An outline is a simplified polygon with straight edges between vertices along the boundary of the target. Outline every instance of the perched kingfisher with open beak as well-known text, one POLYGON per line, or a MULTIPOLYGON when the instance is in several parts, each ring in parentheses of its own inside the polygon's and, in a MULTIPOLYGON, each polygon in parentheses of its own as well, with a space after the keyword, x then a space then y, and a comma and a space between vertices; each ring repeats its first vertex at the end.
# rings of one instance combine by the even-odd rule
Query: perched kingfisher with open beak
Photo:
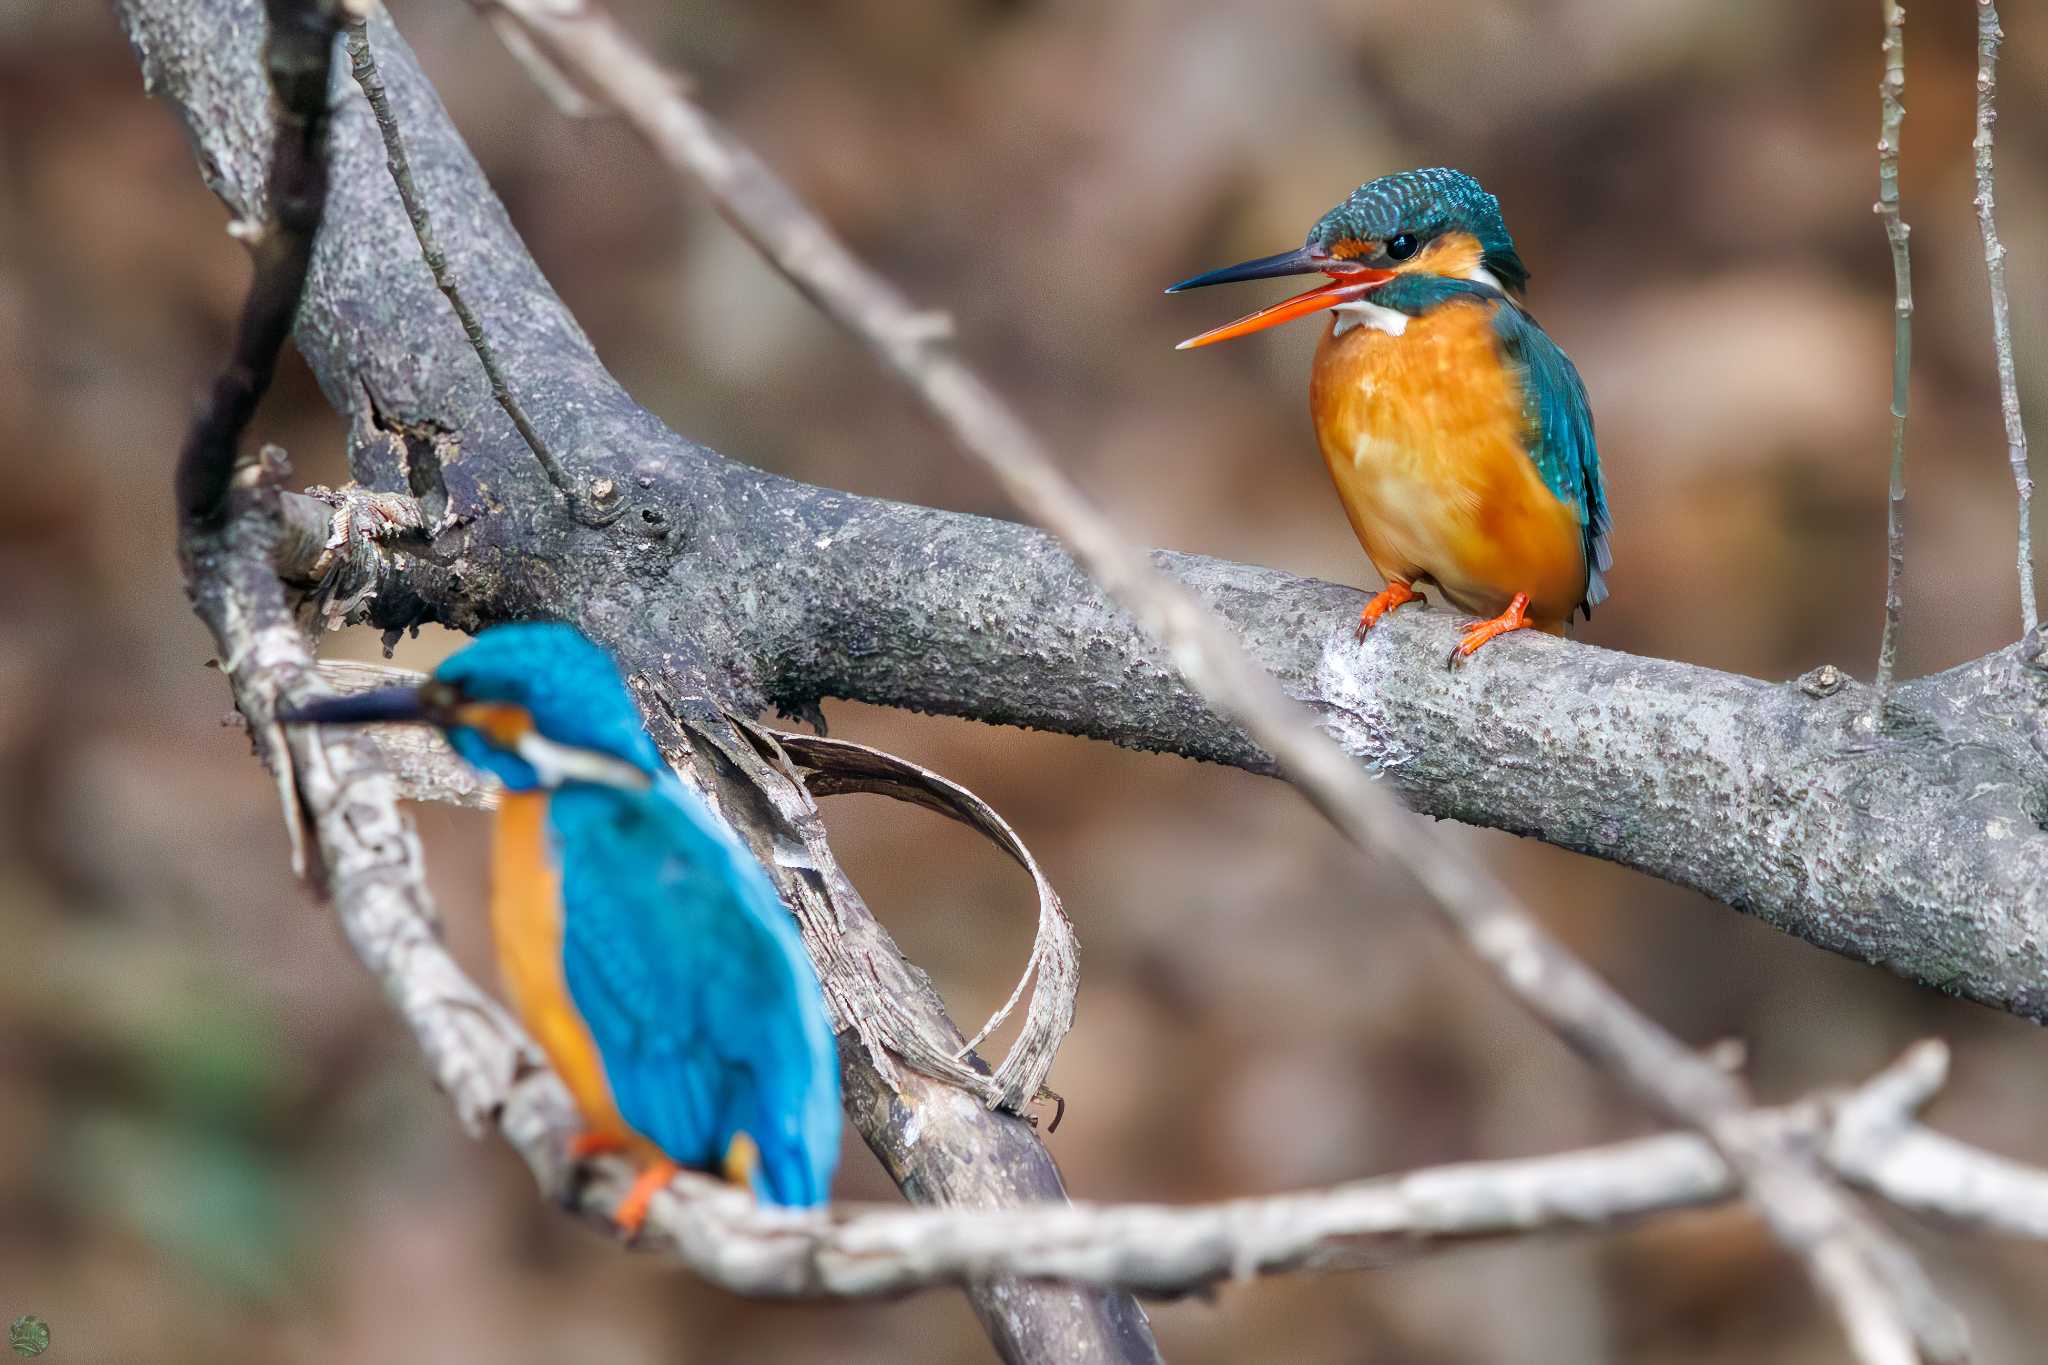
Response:
POLYGON ((567 1085, 586 1125, 575 1154, 619 1152, 642 1162, 642 1172, 614 1217, 629 1236, 640 1229, 652 1198, 682 1166, 717 1170, 770 1203, 807 1207, 825 1202, 839 1152, 840 1110, 837 1058, 821 987, 791 915, 759 863, 666 766, 611 658, 571 627, 554 623, 492 627, 442 665, 425 685, 319 700, 283 717, 307 723, 420 722, 438 725, 461 756, 502 781, 492 873, 492 926, 503 984, 516 1010, 567 1085))
POLYGON ((1561 636, 1572 618, 1606 599, 1610 521, 1587 396, 1574 365, 1519 304, 1528 276, 1494 198, 1463 172, 1439 167, 1384 176, 1363 185, 1319 220, 1300 249, 1207 272, 1173 285, 1167 293, 1238 281, 1321 272, 1330 281, 1181 343, 1181 350, 1227 340, 1326 310, 1333 316, 1315 355, 1309 399, 1318 441, 1355 534, 1387 586, 1365 605, 1356 630, 1360 639, 1393 608, 1421 599, 1416 586, 1433 583, 1454 606, 1478 616, 1450 657, 1454 665, 1497 636, 1530 627, 1561 636))

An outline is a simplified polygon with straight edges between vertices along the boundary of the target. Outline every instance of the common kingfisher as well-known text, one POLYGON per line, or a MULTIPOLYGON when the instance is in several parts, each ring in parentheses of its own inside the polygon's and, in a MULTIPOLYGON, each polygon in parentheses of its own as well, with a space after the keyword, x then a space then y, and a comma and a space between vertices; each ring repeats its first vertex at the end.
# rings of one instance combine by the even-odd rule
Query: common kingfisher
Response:
POLYGON ((422 722, 439 726, 460 756, 503 782, 492 867, 492 927, 502 980, 514 1007, 567 1084, 586 1127, 573 1146, 578 1157, 620 1151, 644 1166, 615 1217, 628 1235, 638 1232, 654 1194, 682 1167, 716 1169, 770 1203, 805 1207, 825 1202, 838 1157, 840 1118, 838 1062, 820 985, 792 918, 760 864, 665 765, 611 659, 572 627, 552 623, 490 627, 421 685, 315 701, 285 719, 313 723, 422 722))
POLYGON ((1302 248, 1207 272, 1173 285, 1169 293, 1223 283, 1320 272, 1330 281, 1181 343, 1180 350, 1228 340, 1327 309, 1334 315, 1314 358, 1309 401, 1318 442, 1356 536, 1386 585, 1360 613, 1360 640, 1388 611, 1420 598, 1416 584, 1434 583, 1452 604, 1483 619, 1468 628, 1450 658, 1455 664, 1501 634, 1530 627, 1562 636, 1576 611, 1586 615, 1607 596, 1610 520, 1587 395, 1574 365, 1520 305, 1528 274, 1501 216, 1498 200, 1462 171, 1438 168, 1401 172, 1367 182, 1318 220, 1302 248))

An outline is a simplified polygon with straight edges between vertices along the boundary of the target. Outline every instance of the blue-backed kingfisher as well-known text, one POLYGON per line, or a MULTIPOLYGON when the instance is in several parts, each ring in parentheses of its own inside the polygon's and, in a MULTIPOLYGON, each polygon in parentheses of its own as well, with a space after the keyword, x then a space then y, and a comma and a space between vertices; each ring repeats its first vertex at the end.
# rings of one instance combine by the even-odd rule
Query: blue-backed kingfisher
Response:
POLYGON ((1479 616, 1451 655, 1453 664, 1506 632, 1532 627, 1561 635, 1576 611, 1589 614, 1607 596, 1610 521, 1587 396, 1575 367, 1518 302, 1529 277, 1492 195, 1463 172, 1439 167, 1388 175, 1364 184, 1319 220, 1299 249, 1211 271, 1174 284, 1168 292, 1269 277, 1321 273, 1330 281, 1182 343, 1182 349, 1234 338, 1327 309, 1334 315, 1314 358, 1309 402, 1319 444, 1355 534, 1387 586, 1365 605, 1358 626, 1360 639, 1390 610, 1420 598, 1415 585, 1432 582, 1453 605, 1479 616))
POLYGON ((610 657, 569 625, 519 624, 493 627, 441 665, 424 685, 314 701, 285 717, 298 723, 423 722, 440 726, 458 754, 503 782, 492 869, 492 926, 503 984, 515 1008, 566 1083, 586 1124, 575 1153, 622 1152, 644 1165, 615 1219, 630 1234, 638 1231, 653 1195, 682 1167, 717 1169, 769 1202, 803 1207, 825 1202, 839 1151, 840 1101, 835 1046, 819 982, 792 918, 760 864, 665 765, 610 657))

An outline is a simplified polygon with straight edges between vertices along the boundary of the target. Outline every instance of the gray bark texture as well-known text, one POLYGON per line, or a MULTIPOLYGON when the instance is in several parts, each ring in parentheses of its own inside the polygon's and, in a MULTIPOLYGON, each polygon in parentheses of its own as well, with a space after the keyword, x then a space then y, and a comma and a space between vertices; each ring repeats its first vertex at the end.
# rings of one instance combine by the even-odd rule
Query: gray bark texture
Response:
MULTIPOLYGON (((493 399, 476 359, 430 277, 389 180, 368 105, 337 77, 332 197, 296 337, 333 404, 351 419, 353 468, 366 486, 417 495, 432 533, 395 537, 328 586, 339 597, 374 585, 367 618, 390 629, 433 619, 464 628, 507 617, 568 615, 651 678, 706 664, 695 684, 735 708, 804 711, 830 696, 1075 734, 1270 772, 1267 758, 1209 711, 1049 537, 1026 526, 805 486, 737 463, 672 432, 623 393, 544 279, 397 34, 373 25, 419 181, 450 259, 536 423, 573 475, 628 502, 627 515, 601 530, 577 524, 493 399)), ((1247 646, 1357 757, 1383 770, 1419 812, 1529 835, 1688 886, 1820 946, 2040 1022, 2048 1013, 2048 640, 2038 633, 1959 669, 1900 685, 1878 724, 1868 690, 1829 669, 1783 684, 1533 637, 1508 642, 1454 674, 1441 667, 1456 629, 1446 614, 1412 611, 1394 615, 1361 647, 1349 637, 1361 596, 1351 588, 1197 556, 1159 552, 1158 562, 1237 628, 1247 646)), ((127 6, 148 81, 184 109, 209 186, 239 212, 261 191, 265 127, 250 0, 152 0, 127 6)))
MULTIPOLYGON (((367 105, 337 82, 332 197, 296 337, 332 402, 351 419, 353 468, 364 485, 417 497, 427 530, 394 533, 344 562, 322 587, 338 602, 374 588, 361 614, 387 629, 433 619, 464 628, 514 616, 567 616, 618 652, 631 671, 744 711, 841 697, 1076 734, 1269 772, 1272 764, 1189 691, 1141 635, 1043 534, 1014 524, 812 488, 740 465, 671 432, 621 391, 543 279, 409 55, 382 23, 373 26, 419 180, 450 258, 536 424, 591 496, 625 499, 627 515, 604 529, 577 524, 491 396, 473 352, 435 288, 387 177, 367 105)), ((1420 812, 1530 835, 1689 886, 1821 946, 2038 1021, 2048 1017, 2048 710, 2048 641, 2038 633, 1959 669, 1900 685, 1880 717, 1867 690, 1827 668, 1785 685, 1544 639, 1508 641, 1453 675, 1441 663, 1455 636, 1450 617, 1418 611, 1393 616, 1362 647, 1349 640, 1359 593, 1259 568, 1161 551, 1158 562, 1237 628, 1249 649, 1361 760, 1384 772, 1420 812)), ((253 2, 238 0, 135 0, 125 8, 151 86, 183 107, 209 185, 240 213, 261 190, 266 143, 253 2)))

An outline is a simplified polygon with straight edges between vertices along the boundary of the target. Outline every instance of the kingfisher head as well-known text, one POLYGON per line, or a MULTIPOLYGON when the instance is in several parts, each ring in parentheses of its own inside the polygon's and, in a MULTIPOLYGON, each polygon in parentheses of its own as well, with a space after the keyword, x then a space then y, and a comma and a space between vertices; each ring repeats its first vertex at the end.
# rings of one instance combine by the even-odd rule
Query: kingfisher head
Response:
POLYGON ((464 758, 499 778, 510 791, 525 791, 579 781, 644 790, 663 769, 662 760, 617 669, 609 656, 570 625, 532 623, 495 626, 482 632, 473 643, 444 662, 425 684, 318 700, 280 717, 288 722, 323 723, 411 722, 437 725, 464 758))
POLYGON ((1528 277, 1501 216, 1498 200, 1468 174, 1445 167, 1389 174, 1364 184, 1318 220, 1301 248, 1203 273, 1169 287, 1168 294, 1217 284, 1290 275, 1323 273, 1330 281, 1181 343, 1180 350, 1232 339, 1323 310, 1366 301, 1374 291, 1403 275, 1424 274, 1466 279, 1519 295, 1528 277))

